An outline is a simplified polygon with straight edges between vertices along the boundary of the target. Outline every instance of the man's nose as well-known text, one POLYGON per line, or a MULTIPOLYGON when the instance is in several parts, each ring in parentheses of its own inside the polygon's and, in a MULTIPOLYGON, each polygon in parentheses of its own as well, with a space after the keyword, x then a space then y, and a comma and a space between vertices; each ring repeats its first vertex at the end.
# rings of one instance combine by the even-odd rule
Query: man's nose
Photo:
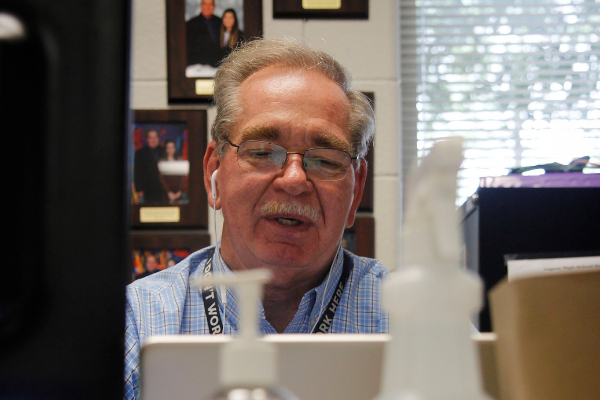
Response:
POLYGON ((303 166, 303 160, 302 155, 296 154, 289 154, 286 161, 274 182, 274 185, 284 190, 291 195, 299 195, 305 192, 312 190, 312 182, 308 180, 306 171, 303 166))

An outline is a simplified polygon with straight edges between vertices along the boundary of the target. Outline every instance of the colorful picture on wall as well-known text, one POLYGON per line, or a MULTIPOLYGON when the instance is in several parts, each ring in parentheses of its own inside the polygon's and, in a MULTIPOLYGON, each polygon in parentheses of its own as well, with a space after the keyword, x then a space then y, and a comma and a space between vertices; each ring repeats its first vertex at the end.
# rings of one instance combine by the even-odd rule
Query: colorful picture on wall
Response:
POLYGON ((133 178, 133 190, 132 203, 143 205, 188 204, 189 168, 188 145, 188 131, 185 123, 134 123, 132 135, 133 157, 132 164, 133 178))
POLYGON ((133 273, 133 280, 143 278, 171 267, 175 265, 190 255, 190 250, 147 250, 139 249, 132 251, 133 273))
POLYGON ((214 77, 216 69, 221 60, 227 56, 236 46, 245 40, 244 31, 244 19, 243 0, 186 0, 185 7, 186 49, 186 65, 185 76, 189 78, 209 78, 214 77))
POLYGON ((145 277, 172 267, 194 252, 210 245, 211 241, 210 236, 207 231, 193 230, 138 230, 131 232, 130 239, 132 263, 131 266, 131 274, 132 280, 144 278, 145 277))
POLYGON ((207 133, 207 123, 206 110, 193 109, 169 109, 167 110, 135 110, 130 143, 132 227, 148 229, 192 228, 199 229, 207 227, 208 222, 207 197, 203 180, 203 157, 206 149, 207 133))
POLYGON ((166 0, 167 22, 168 92, 170 102, 192 101, 211 102, 213 93, 213 80, 217 66, 240 43, 262 36, 262 0, 166 0))

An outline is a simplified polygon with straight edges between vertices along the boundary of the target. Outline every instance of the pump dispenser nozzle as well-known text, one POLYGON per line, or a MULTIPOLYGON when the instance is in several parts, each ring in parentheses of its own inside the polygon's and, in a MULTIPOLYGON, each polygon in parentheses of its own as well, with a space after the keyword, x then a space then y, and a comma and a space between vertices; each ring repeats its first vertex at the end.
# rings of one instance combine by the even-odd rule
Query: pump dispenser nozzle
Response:
POLYGON ((277 385, 277 357, 275 345, 259 339, 259 332, 256 313, 258 302, 261 297, 263 284, 271 279, 271 272, 264 269, 237 272, 231 275, 222 275, 196 281, 197 286, 211 284, 217 285, 236 286, 239 297, 238 301, 240 311, 237 336, 232 342, 224 344, 220 356, 220 368, 219 373, 221 390, 209 400, 233 399, 240 400, 298 400, 293 394, 277 385))

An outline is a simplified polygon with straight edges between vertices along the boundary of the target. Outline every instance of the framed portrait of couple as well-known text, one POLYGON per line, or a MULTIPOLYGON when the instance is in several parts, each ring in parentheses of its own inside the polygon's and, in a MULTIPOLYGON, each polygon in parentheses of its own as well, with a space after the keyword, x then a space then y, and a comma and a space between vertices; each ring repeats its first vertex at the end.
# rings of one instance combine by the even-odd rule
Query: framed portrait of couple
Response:
POLYGON ((216 69, 222 60, 239 44, 262 35, 262 0, 167 0, 167 42, 168 64, 168 95, 170 103, 211 102, 213 93, 213 80, 216 69))
POLYGON ((135 110, 131 134, 131 185, 132 227, 137 228, 206 228, 208 224, 207 199, 203 179, 203 158, 206 147, 207 125, 206 110, 135 110))

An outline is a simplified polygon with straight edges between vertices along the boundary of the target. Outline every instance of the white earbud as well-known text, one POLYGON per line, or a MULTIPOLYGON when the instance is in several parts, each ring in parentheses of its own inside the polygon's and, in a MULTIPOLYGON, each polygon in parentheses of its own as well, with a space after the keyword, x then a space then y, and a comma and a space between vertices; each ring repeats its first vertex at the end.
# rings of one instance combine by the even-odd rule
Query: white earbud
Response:
POLYGON ((218 169, 214 171, 211 177, 211 187, 213 203, 213 207, 216 211, 216 176, 218 169))

